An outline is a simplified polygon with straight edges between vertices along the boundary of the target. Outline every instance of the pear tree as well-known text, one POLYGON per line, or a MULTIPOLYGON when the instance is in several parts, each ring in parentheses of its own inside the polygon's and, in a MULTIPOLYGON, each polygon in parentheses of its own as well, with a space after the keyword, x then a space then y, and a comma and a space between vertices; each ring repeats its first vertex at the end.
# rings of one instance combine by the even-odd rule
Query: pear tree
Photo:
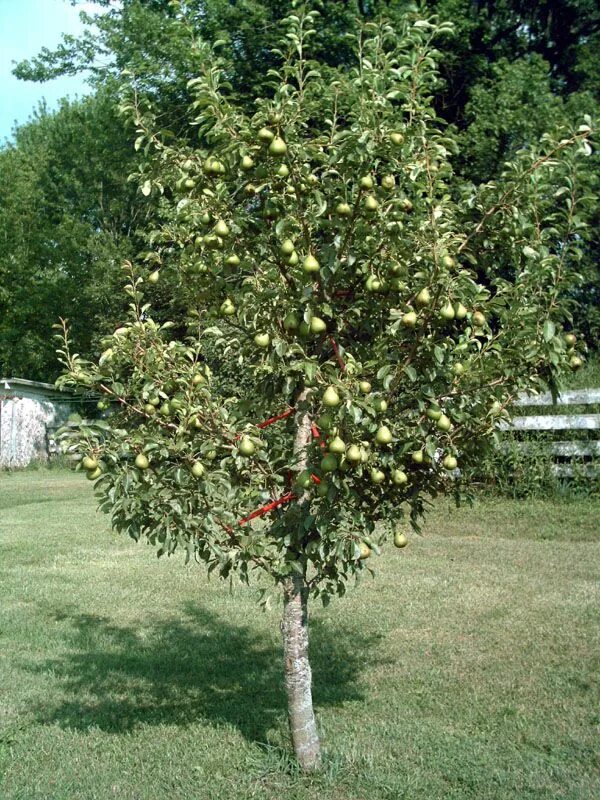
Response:
POLYGON ((159 213, 145 253, 124 265, 124 318, 96 362, 87 361, 71 352, 67 322, 61 327, 62 384, 99 393, 112 412, 64 432, 64 447, 91 481, 115 529, 155 545, 159 556, 179 552, 225 578, 262 576, 283 598, 282 632, 290 727, 294 751, 303 770, 317 769, 322 758, 312 701, 308 640, 308 599, 338 597, 392 545, 404 549, 431 496, 461 492, 463 478, 520 390, 556 386, 563 371, 581 364, 585 349, 568 306, 560 301, 578 281, 581 219, 577 177, 591 151, 592 120, 546 135, 506 165, 501 180, 478 186, 459 181, 452 172, 457 137, 433 109, 439 81, 436 42, 453 34, 450 25, 409 15, 401 27, 382 21, 364 24, 354 42, 355 65, 338 71, 310 59, 310 48, 318 23, 317 12, 299 5, 286 20, 265 96, 257 98, 251 114, 237 100, 219 55, 220 43, 196 42, 204 67, 189 83, 194 96, 184 136, 165 130, 133 75, 123 110, 136 126, 135 146, 145 157, 137 179, 141 195, 159 197, 159 213), (173 319, 153 316, 153 298, 171 296, 173 319))

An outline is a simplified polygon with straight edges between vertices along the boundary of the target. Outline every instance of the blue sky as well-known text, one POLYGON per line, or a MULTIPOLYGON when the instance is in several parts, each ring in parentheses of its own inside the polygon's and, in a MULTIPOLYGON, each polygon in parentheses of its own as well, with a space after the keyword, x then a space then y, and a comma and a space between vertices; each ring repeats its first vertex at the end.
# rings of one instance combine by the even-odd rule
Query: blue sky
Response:
POLYGON ((80 10, 94 11, 93 2, 84 2, 75 8, 66 0, 0 0, 0 146, 10 136, 15 121, 21 123, 27 120, 42 98, 46 99, 50 108, 54 108, 61 97, 68 96, 72 98, 85 94, 87 90, 83 76, 59 78, 44 84, 20 81, 12 75, 13 63, 35 55, 45 46, 51 49, 60 42, 62 33, 78 34, 83 28, 78 16, 80 10))

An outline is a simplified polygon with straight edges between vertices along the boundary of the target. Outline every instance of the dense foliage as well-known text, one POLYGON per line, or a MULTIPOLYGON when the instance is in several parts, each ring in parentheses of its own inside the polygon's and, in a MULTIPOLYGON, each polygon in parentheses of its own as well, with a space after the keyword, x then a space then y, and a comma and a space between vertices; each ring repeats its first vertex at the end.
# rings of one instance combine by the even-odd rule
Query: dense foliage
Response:
POLYGON ((156 196, 161 221, 149 237, 153 245, 136 264, 127 264, 130 317, 107 341, 98 363, 71 354, 67 334, 61 355, 68 369, 61 383, 97 390, 119 407, 110 420, 66 433, 67 448, 87 470, 115 527, 156 544, 162 554, 182 546, 225 576, 236 568, 247 579, 250 567, 259 567, 278 583, 297 572, 316 595, 343 593, 346 581, 391 531, 398 533, 404 506, 416 524, 425 495, 458 490, 455 468, 474 460, 517 390, 554 383, 563 368, 579 366, 578 342, 564 297, 575 282, 582 251, 580 209, 587 207, 576 186, 591 152, 589 120, 520 151, 497 180, 477 187, 454 176, 450 160, 457 149, 455 134, 436 116, 433 100, 438 81, 436 41, 449 34, 449 26, 423 20, 365 25, 355 40, 356 68, 335 71, 307 57, 315 28, 315 14, 302 11, 288 17, 285 37, 269 76, 271 91, 249 115, 231 88, 217 47, 201 46, 203 68, 191 84, 190 126, 205 145, 199 148, 163 129, 152 105, 133 92, 123 106, 137 125, 136 148, 144 155, 139 178, 142 195, 156 196), (206 362, 205 350, 252 379, 253 392, 227 394, 206 362), (165 286, 185 312, 185 330, 154 320, 151 302, 165 286), (238 521, 269 500, 280 504, 269 525, 243 526, 238 521), (285 417, 263 429, 258 423, 281 414, 285 417))
POLYGON ((0 374, 44 380, 52 379, 58 372, 51 332, 58 315, 70 317, 78 347, 86 353, 95 350, 100 336, 114 329, 123 310, 119 295, 121 259, 138 250, 142 241, 136 238, 136 227, 144 225, 145 204, 133 185, 127 183, 123 169, 132 150, 112 99, 100 94, 76 104, 65 103, 55 115, 42 111, 33 122, 18 129, 15 142, 0 153, 0 374))
MULTIPOLYGON (((216 0, 189 0, 185 2, 125 0, 117 5, 101 0, 96 4, 105 14, 88 17, 89 27, 82 38, 67 37, 59 47, 17 67, 19 77, 38 81, 87 69, 98 96, 62 109, 54 117, 45 113, 17 132, 16 142, 0 154, 3 201, 0 207, 0 267, 3 320, 0 330, 0 372, 50 380, 57 373, 49 338, 49 326, 59 313, 72 319, 74 340, 80 353, 98 353, 97 343, 116 318, 114 268, 107 268, 112 253, 115 263, 140 251, 155 212, 154 198, 134 197, 127 176, 138 167, 140 156, 129 145, 116 114, 125 73, 134 77, 138 94, 151 99, 160 124, 195 146, 194 131, 186 125, 186 108, 192 99, 187 83, 199 72, 202 52, 196 45, 197 39, 223 43, 219 50, 239 105, 252 114, 254 98, 270 93, 268 69, 277 63, 271 49, 279 37, 279 23, 293 5, 289 1, 249 0, 239 4, 216 0)), ((518 150, 572 119, 596 112, 600 80, 595 53, 599 35, 598 10, 594 3, 566 0, 557 3, 489 2, 466 0, 429 0, 427 8, 453 23, 455 32, 438 43, 440 75, 434 103, 436 111, 457 127, 460 151, 453 168, 466 179, 478 182, 496 179, 518 150)), ((311 52, 320 62, 334 68, 355 65, 355 54, 348 34, 355 35, 362 22, 386 13, 395 25, 415 12, 413 3, 376 0, 330 0, 323 4, 311 52)), ((578 325, 592 346, 600 337, 597 217, 588 209, 585 252, 580 287, 571 297, 577 304, 578 325)), ((157 317, 181 319, 179 307, 168 296, 154 298, 157 317)), ((583 190, 597 192, 598 175, 597 156, 591 157, 583 190)))

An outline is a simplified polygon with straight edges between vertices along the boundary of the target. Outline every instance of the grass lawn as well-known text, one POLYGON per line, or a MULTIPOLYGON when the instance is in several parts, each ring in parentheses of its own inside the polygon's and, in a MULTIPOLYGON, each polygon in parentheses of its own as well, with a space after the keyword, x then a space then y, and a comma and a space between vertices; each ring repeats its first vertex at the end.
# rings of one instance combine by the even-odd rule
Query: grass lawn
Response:
POLYGON ((314 607, 311 623, 316 706, 326 752, 324 772, 310 779, 296 773, 288 753, 277 606, 263 614, 256 608, 256 590, 209 581, 200 567, 182 565, 182 557, 157 561, 153 550, 110 532, 105 518, 97 516, 89 484, 80 476, 57 470, 0 475, 0 797, 4 800, 250 800, 450 800, 461 798, 509 800, 591 800, 600 797, 599 731, 600 619, 598 597, 600 570, 600 502, 482 501, 473 508, 456 510, 444 501, 435 505, 422 538, 415 537, 403 552, 388 547, 376 562, 377 580, 367 579, 327 609, 314 607))

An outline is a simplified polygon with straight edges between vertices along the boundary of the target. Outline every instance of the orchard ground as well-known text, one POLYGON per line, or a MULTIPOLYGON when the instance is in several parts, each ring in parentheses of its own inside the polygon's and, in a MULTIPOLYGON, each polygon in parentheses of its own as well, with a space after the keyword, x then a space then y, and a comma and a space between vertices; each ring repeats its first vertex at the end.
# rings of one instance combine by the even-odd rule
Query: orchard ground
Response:
POLYGON ((289 755, 277 603, 265 613, 258 612, 255 589, 208 580, 202 568, 182 565, 183 556, 157 561, 153 550, 109 531, 106 518, 97 514, 89 483, 79 474, 53 470, 0 475, 0 796, 5 800, 193 800, 280 800, 401 800, 469 798, 590 800, 600 796, 598 664, 599 651, 600 499, 574 502, 481 500, 472 508, 456 509, 447 501, 437 502, 421 538, 412 535, 410 546, 399 552, 390 546, 374 562, 376 581, 367 578, 326 609, 314 605, 311 622, 316 706, 326 751, 324 772, 316 777, 299 776, 289 755))

